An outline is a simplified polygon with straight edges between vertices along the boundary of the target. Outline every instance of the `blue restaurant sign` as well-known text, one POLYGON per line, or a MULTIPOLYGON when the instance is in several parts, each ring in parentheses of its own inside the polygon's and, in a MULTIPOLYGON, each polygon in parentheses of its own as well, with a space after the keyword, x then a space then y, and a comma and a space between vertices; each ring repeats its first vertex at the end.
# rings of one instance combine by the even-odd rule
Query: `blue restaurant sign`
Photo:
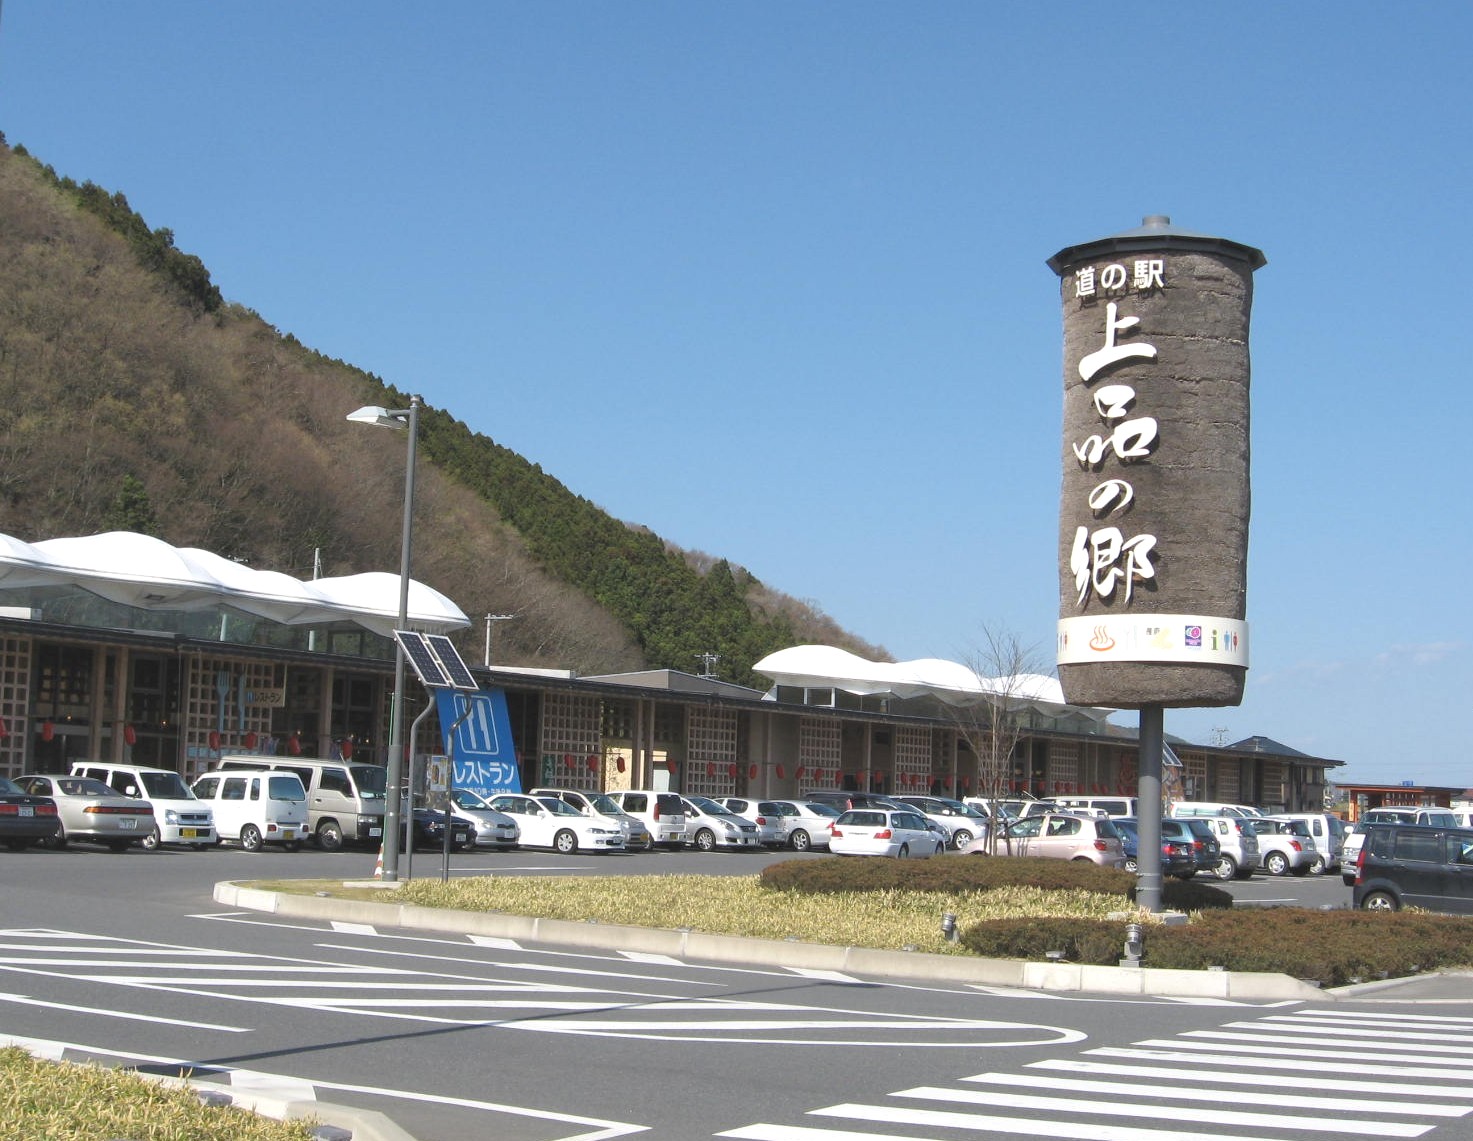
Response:
POLYGON ((445 736, 444 749, 454 759, 453 787, 469 789, 484 796, 502 792, 521 792, 520 776, 512 737, 505 693, 500 689, 481 690, 469 693, 439 687, 436 692, 438 716, 445 736), (458 722, 452 743, 448 730, 458 722))

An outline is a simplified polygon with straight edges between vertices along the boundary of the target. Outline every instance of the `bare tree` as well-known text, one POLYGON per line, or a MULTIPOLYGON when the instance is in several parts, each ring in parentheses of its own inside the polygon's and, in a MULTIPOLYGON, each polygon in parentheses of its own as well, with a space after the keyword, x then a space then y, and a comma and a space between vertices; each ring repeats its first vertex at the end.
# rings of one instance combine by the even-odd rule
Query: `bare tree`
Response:
POLYGON ((1016 634, 984 627, 981 643, 966 656, 963 663, 976 677, 976 695, 958 695, 945 707, 963 745, 970 751, 975 772, 958 774, 974 779, 977 794, 985 803, 989 817, 988 851, 995 852, 999 835, 1005 835, 1006 818, 1001 814, 1000 801, 1013 793, 1018 750, 1029 721, 1029 710, 1041 683, 1049 679, 1042 671, 1038 647, 1024 644, 1016 634))

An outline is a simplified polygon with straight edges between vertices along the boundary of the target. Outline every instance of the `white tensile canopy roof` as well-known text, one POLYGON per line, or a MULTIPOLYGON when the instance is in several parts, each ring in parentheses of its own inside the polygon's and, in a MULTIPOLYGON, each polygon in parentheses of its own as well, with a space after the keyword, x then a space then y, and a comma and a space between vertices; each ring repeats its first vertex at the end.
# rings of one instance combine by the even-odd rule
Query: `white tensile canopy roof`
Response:
MULTIPOLYGON (((28 595, 40 597, 65 589, 80 589, 119 604, 149 610, 196 611, 225 607, 287 625, 322 625, 349 621, 389 638, 398 624, 399 575, 383 572, 302 581, 280 572, 255 570, 203 549, 176 548, 154 537, 128 532, 112 532, 94 536, 52 539, 31 544, 0 534, 0 600, 24 604, 28 595)), ((470 626, 470 620, 447 596, 411 579, 408 595, 408 623, 413 629, 443 633, 470 626)))
POLYGON ((1032 707, 1055 716, 1067 709, 1104 721, 1110 710, 1067 705, 1057 678, 1033 673, 995 678, 985 678, 963 664, 932 658, 896 663, 874 662, 839 648, 820 645, 802 645, 776 651, 753 665, 754 671, 773 678, 778 685, 808 688, 835 688, 862 695, 889 694, 901 698, 932 697, 951 705, 962 706, 986 700, 1014 708, 1032 707))

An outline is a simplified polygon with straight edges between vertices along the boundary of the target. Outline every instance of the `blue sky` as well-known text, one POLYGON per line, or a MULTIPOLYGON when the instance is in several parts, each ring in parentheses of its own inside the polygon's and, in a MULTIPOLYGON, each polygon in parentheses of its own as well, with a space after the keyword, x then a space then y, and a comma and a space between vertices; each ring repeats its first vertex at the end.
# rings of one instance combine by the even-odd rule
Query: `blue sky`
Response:
POLYGON ((1146 213, 1263 249, 1252 324, 1253 498, 1248 601, 1253 663, 1241 708, 1167 711, 1167 732, 1200 743, 1264 734, 1306 752, 1346 761, 1350 779, 1473 785, 1468 615, 1470 390, 1468 301, 1472 6, 1461 3, 1004 3, 378 2, 7 0, 0 23, 0 130, 64 174, 113 189, 207 264, 223 293, 314 348, 374 372, 530 458, 582 495, 682 546, 729 558, 899 657, 974 658, 988 629, 1021 637, 1049 664, 1056 617, 1062 347, 1057 280, 1044 261, 1061 248, 1136 227, 1146 213))

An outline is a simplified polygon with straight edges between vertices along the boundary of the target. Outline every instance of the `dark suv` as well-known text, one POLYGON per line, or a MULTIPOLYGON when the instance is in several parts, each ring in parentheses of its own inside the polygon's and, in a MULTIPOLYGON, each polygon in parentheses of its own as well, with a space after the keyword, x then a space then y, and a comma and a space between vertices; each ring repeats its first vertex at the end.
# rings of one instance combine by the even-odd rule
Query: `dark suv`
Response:
MULTIPOLYGON (((1190 844, 1195 862, 1195 872, 1215 873, 1221 857, 1221 845, 1212 829, 1204 820, 1196 818, 1163 818, 1160 822, 1162 839, 1190 844)), ((1184 875, 1178 878, 1190 878, 1184 875)))
POLYGON ((1432 911, 1459 914, 1473 914, 1473 830, 1410 824, 1371 824, 1365 827, 1365 838, 1359 853, 1352 897, 1353 907, 1371 910, 1398 910, 1404 906, 1414 906, 1432 911))

